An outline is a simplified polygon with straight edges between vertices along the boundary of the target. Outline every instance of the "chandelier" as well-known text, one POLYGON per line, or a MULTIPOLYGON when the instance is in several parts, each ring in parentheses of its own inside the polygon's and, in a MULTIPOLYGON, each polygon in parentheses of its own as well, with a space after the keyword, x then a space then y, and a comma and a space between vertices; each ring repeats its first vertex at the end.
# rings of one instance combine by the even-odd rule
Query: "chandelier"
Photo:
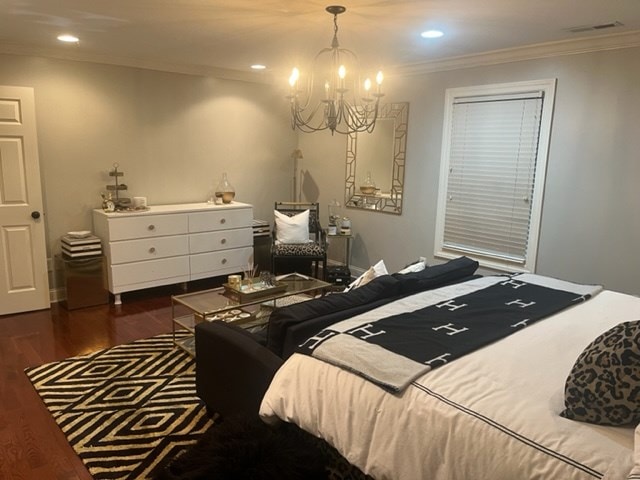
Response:
POLYGON ((306 76, 306 81, 302 81, 299 69, 294 67, 289 80, 290 92, 287 96, 290 102, 292 128, 308 133, 329 129, 333 133, 347 134, 357 132, 373 132, 376 123, 380 98, 384 96, 381 90, 383 75, 381 71, 377 71, 375 88, 369 78, 361 81, 357 56, 351 50, 340 48, 337 36, 338 32, 337 16, 347 10, 342 6, 327 6, 326 11, 334 16, 334 33, 331 47, 322 49, 315 57, 312 72, 306 76))

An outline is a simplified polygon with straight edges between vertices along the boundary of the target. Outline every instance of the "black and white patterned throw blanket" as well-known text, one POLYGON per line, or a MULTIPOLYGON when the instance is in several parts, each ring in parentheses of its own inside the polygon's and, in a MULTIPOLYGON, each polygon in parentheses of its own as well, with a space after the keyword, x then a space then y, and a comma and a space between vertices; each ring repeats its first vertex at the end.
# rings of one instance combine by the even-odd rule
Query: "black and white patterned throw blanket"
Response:
POLYGON ((537 321, 566 308, 586 300, 600 291, 602 286, 582 285, 532 274, 520 274, 511 276, 490 276, 417 294, 333 325, 323 330, 300 345, 297 351, 350 370, 393 392, 401 391, 420 375, 495 341, 523 329, 537 321))

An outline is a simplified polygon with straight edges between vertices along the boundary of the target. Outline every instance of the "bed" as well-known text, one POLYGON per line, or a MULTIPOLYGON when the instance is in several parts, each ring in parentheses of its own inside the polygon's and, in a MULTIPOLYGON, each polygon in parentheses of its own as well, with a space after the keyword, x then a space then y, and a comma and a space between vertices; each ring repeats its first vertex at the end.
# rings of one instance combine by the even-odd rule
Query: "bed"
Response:
MULTIPOLYGON (((634 422, 620 426, 602 425, 560 417, 565 407, 565 383, 576 362, 588 345, 611 328, 640 318, 640 298, 605 290, 584 301, 565 308, 507 336, 412 378, 406 387, 393 391, 358 373, 309 355, 298 353, 291 356, 277 372, 262 401, 260 414, 266 422, 288 421, 323 439, 338 450, 347 460, 375 479, 451 479, 455 480, 590 479, 625 480, 640 479, 640 427, 634 422)), ((483 278, 410 296, 357 316, 331 327, 342 332, 356 325, 369 324, 402 312, 412 312, 441 299, 462 296, 468 292, 469 284, 487 281, 483 278)))

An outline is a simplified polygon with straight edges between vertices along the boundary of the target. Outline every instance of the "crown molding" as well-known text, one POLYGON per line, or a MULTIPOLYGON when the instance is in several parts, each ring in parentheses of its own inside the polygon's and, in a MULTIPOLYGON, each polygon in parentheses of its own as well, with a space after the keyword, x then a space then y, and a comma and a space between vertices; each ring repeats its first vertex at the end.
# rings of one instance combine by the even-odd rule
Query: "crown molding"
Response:
POLYGON ((395 68, 396 73, 403 76, 493 65, 536 59, 587 53, 601 51, 636 47, 640 46, 640 29, 629 32, 568 40, 549 42, 505 49, 496 50, 477 54, 452 57, 440 60, 410 64, 400 65, 395 68))
MULTIPOLYGON (((620 49, 640 46, 640 29, 628 32, 551 42, 497 50, 476 54, 460 56, 425 62, 398 65, 392 68, 395 75, 406 76, 443 71, 493 65, 558 56, 573 55, 599 51, 620 49)), ((0 54, 25 55, 113 65, 190 75, 213 77, 223 79, 263 84, 274 84, 273 73, 234 70, 202 65, 182 64, 166 62, 160 60, 115 56, 68 50, 50 49, 24 45, 0 43, 0 54)))
POLYGON ((34 56, 64 60, 94 63, 136 68, 189 75, 213 77, 222 79, 265 84, 273 84, 273 78, 268 72, 247 72, 201 65, 171 63, 158 60, 116 56, 68 50, 64 51, 23 45, 0 43, 0 54, 34 56))

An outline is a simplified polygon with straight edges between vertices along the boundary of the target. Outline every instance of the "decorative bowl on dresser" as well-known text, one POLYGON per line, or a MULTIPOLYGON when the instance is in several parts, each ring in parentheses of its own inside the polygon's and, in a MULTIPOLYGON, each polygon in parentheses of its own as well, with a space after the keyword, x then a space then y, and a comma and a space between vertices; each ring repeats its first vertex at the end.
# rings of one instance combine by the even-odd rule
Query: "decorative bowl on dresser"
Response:
POLYGON ((100 209, 93 210, 94 232, 101 239, 106 258, 109 291, 115 296, 115 304, 121 304, 121 293, 152 287, 189 281, 244 271, 253 254, 253 211, 251 205, 237 202, 217 205, 202 203, 150 206, 146 211, 106 212, 100 209))

